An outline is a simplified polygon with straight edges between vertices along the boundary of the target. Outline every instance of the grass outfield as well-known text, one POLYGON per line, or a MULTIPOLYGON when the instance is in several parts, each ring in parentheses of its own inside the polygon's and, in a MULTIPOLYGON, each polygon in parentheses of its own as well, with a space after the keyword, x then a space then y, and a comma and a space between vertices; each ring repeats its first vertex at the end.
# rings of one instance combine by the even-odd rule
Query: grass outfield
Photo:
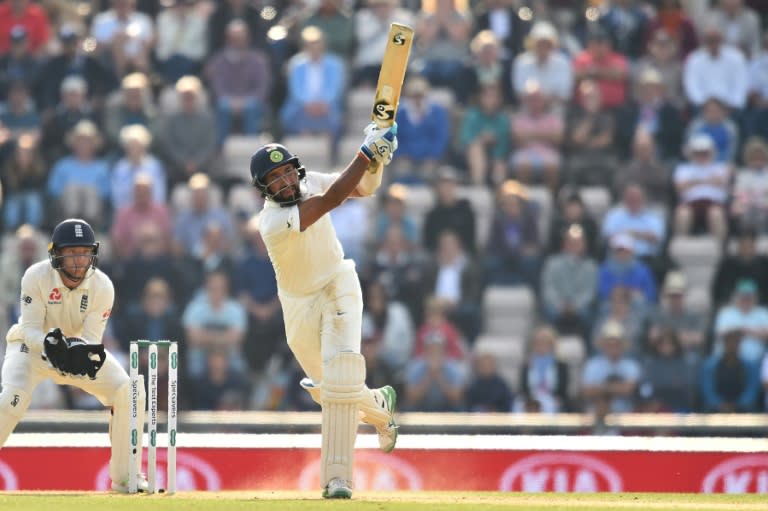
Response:
POLYGON ((256 511, 269 510, 292 511, 327 510, 416 511, 482 511, 500 509, 535 511, 647 510, 660 511, 768 511, 768 496, 753 494, 744 495, 660 494, 639 493, 599 494, 532 494, 487 492, 479 493, 441 492, 358 492, 352 501, 326 501, 321 499, 318 492, 183 492, 171 497, 160 495, 137 495, 133 496, 88 492, 0 492, 0 511, 140 511, 203 510, 208 511, 241 510, 256 511))

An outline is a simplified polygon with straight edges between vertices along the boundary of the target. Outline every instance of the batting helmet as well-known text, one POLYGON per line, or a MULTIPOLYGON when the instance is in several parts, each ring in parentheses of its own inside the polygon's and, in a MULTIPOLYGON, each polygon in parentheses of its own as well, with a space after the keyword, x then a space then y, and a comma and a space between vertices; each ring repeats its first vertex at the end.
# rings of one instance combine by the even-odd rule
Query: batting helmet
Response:
POLYGON ((292 154, 284 145, 274 143, 266 145, 260 148, 251 158, 250 167, 250 171, 252 179, 251 183, 261 191, 263 196, 279 203, 284 206, 288 206, 297 203, 300 199, 300 187, 297 185, 287 185, 295 187, 294 193, 291 198, 282 198, 281 193, 284 188, 273 192, 269 192, 269 184, 266 180, 266 176, 273 170, 287 164, 292 164, 296 170, 299 181, 305 178, 305 168, 300 163, 298 157, 292 154))
POLYGON ((91 247, 92 251, 90 267, 96 268, 99 245, 95 238, 95 234, 91 226, 85 220, 72 218, 60 222, 54 229, 48 247, 49 260, 53 268, 63 272, 70 280, 77 281, 82 280, 71 275, 63 269, 62 262, 62 257, 59 250, 66 247, 91 247))

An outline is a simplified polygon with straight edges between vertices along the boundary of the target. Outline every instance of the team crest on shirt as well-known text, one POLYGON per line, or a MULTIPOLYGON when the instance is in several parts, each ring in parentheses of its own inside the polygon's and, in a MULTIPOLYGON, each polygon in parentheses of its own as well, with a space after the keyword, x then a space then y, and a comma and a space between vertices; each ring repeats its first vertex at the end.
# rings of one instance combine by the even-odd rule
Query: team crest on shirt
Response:
POLYGON ((81 297, 80 308, 80 312, 82 313, 86 312, 88 305, 88 295, 86 294, 81 297))
POLYGON ((60 304, 62 303, 62 296, 61 292, 59 288, 53 288, 49 295, 48 299, 48 303, 49 305, 60 304))

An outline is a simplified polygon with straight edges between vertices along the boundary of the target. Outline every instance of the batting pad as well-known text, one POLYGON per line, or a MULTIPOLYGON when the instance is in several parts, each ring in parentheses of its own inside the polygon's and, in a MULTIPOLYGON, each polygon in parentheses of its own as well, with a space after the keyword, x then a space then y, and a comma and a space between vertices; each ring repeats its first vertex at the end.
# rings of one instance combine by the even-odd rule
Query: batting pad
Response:
MULTIPOLYGON (((118 389, 113 400, 112 413, 110 421, 111 456, 109 470, 111 481, 127 485, 129 471, 130 447, 130 417, 131 413, 130 380, 118 389)), ((139 432, 137 440, 137 465, 131 468, 137 475, 141 473, 143 441, 143 431, 145 421, 146 397, 143 375, 139 375, 138 386, 138 396, 137 423, 139 432)))
POLYGON ((365 390, 365 362, 362 355, 352 352, 340 352, 325 363, 323 369, 324 379, 321 386, 322 420, 321 477, 321 486, 325 487, 332 478, 340 478, 352 483, 354 448, 359 419, 359 402, 362 394, 365 390))
MULTIPOLYGON (((363 422, 375 426, 380 426, 387 425, 390 420, 390 414, 388 410, 381 405, 381 399, 377 400, 375 394, 378 390, 373 390, 365 387, 361 394, 361 398, 358 404, 359 406, 360 417, 363 422)), ((321 385, 315 383, 309 378, 303 378, 300 382, 300 386, 309 393, 312 398, 316 403, 321 404, 321 385)))
POLYGON ((17 388, 5 386, 0 394, 0 447, 2 447, 28 408, 31 402, 31 396, 26 392, 17 388))

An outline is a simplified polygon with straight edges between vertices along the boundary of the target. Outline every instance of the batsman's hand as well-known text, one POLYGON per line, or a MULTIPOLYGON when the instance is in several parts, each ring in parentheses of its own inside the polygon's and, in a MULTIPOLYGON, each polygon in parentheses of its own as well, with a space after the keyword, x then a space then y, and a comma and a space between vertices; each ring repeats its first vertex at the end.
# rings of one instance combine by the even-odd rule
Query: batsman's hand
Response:
POLYGON ((392 127, 384 128, 379 128, 376 124, 372 122, 365 128, 364 132, 366 136, 360 148, 360 152, 366 156, 369 161, 380 163, 387 165, 392 161, 392 157, 398 146, 397 136, 397 123, 393 123, 392 127))

